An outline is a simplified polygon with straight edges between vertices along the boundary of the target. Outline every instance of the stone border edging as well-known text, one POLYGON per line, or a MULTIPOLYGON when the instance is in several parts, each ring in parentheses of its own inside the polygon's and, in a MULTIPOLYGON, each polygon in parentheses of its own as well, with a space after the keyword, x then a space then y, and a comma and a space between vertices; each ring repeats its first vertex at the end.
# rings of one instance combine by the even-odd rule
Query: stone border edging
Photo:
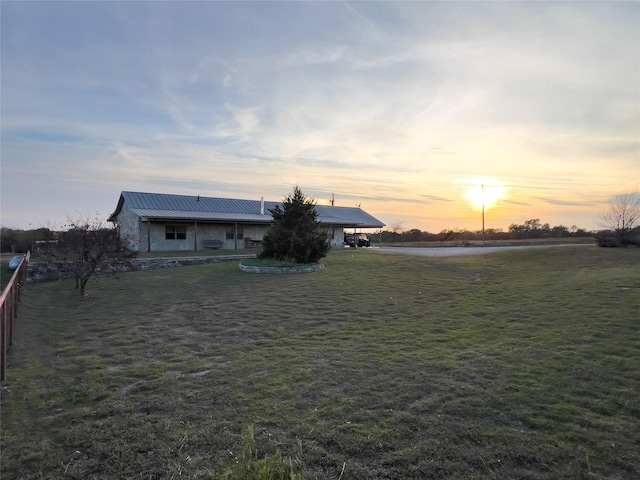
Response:
POLYGON ((306 273, 316 272, 324 269, 324 264, 305 265, 285 267, 264 267, 244 265, 240 261, 239 267, 241 271, 249 273, 270 274, 306 273))
MULTIPOLYGON (((123 267, 115 268, 107 272, 97 272, 98 274, 105 273, 113 273, 131 271, 141 271, 165 268, 171 268, 185 266, 224 263, 238 261, 248 258, 245 256, 231 256, 201 257, 183 257, 140 259, 134 259, 128 267, 123 267)), ((65 278, 72 278, 73 274, 63 265, 40 263, 30 263, 28 266, 28 276, 27 283, 35 283, 39 282, 57 280, 65 278)))

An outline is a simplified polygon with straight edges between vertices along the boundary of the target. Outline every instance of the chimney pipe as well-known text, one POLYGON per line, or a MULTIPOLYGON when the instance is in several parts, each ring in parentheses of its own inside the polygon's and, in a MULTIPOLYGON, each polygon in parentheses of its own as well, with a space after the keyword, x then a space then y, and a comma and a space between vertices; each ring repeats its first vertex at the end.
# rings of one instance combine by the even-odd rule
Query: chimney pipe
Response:
POLYGON ((264 215, 264 198, 262 195, 261 200, 261 215, 264 215))

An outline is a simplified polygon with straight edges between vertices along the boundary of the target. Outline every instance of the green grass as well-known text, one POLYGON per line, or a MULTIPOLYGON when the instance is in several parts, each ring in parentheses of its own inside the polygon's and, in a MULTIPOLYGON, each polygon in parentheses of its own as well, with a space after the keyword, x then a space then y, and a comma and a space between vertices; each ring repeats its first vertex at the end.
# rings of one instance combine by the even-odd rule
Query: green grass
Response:
POLYGON ((255 440, 254 430, 251 425, 244 436, 243 440, 244 444, 241 452, 237 457, 232 466, 225 471, 220 477, 223 480, 299 480, 303 477, 300 464, 300 456, 292 459, 291 457, 283 457, 279 449, 273 454, 260 457, 255 440))
POLYGON ((364 249, 337 250, 324 259, 325 271, 302 275, 252 275, 241 272, 235 263, 127 273, 89 285, 86 298, 79 298, 68 281, 29 285, 24 292, 7 379, 2 386, 1 477, 6 478, 88 479, 217 478, 232 470, 243 453, 243 436, 252 425, 258 459, 297 459, 306 479, 433 478, 461 479, 494 478, 549 479, 599 478, 630 479, 640 477, 640 343, 637 332, 640 315, 640 249, 604 249, 583 246, 529 250, 471 257, 437 258, 388 255, 364 249))

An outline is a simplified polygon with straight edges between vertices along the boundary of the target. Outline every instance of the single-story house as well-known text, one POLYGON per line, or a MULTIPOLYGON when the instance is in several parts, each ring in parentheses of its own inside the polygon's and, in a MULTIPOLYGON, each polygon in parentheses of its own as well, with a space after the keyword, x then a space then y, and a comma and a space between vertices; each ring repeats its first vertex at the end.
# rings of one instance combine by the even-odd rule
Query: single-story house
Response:
MULTIPOLYGON (((132 192, 122 191, 116 209, 108 220, 118 226, 122 236, 128 240, 133 248, 139 251, 193 251, 215 248, 239 250, 260 248, 262 240, 272 220, 271 210, 282 202, 265 201, 164 194, 132 192)), ((342 246, 346 229, 382 228, 384 224, 360 208, 315 205, 319 223, 325 230, 332 246, 342 246)))

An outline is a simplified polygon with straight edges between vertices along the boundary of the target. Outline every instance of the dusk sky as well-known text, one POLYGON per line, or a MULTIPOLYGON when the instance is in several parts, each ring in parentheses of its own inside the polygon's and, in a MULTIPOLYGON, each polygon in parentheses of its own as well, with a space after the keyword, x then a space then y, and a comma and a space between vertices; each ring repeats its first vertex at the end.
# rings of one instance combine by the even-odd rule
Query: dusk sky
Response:
POLYGON ((640 2, 635 2, 124 2, 1 2, 1 225, 26 229, 62 225, 67 217, 113 213, 121 190, 279 201, 297 185, 320 204, 335 196, 336 206, 360 206, 386 224, 437 232, 447 228, 481 229, 480 184, 485 184, 486 228, 503 228, 535 217, 548 224, 596 229, 598 216, 613 196, 640 186, 640 2))

